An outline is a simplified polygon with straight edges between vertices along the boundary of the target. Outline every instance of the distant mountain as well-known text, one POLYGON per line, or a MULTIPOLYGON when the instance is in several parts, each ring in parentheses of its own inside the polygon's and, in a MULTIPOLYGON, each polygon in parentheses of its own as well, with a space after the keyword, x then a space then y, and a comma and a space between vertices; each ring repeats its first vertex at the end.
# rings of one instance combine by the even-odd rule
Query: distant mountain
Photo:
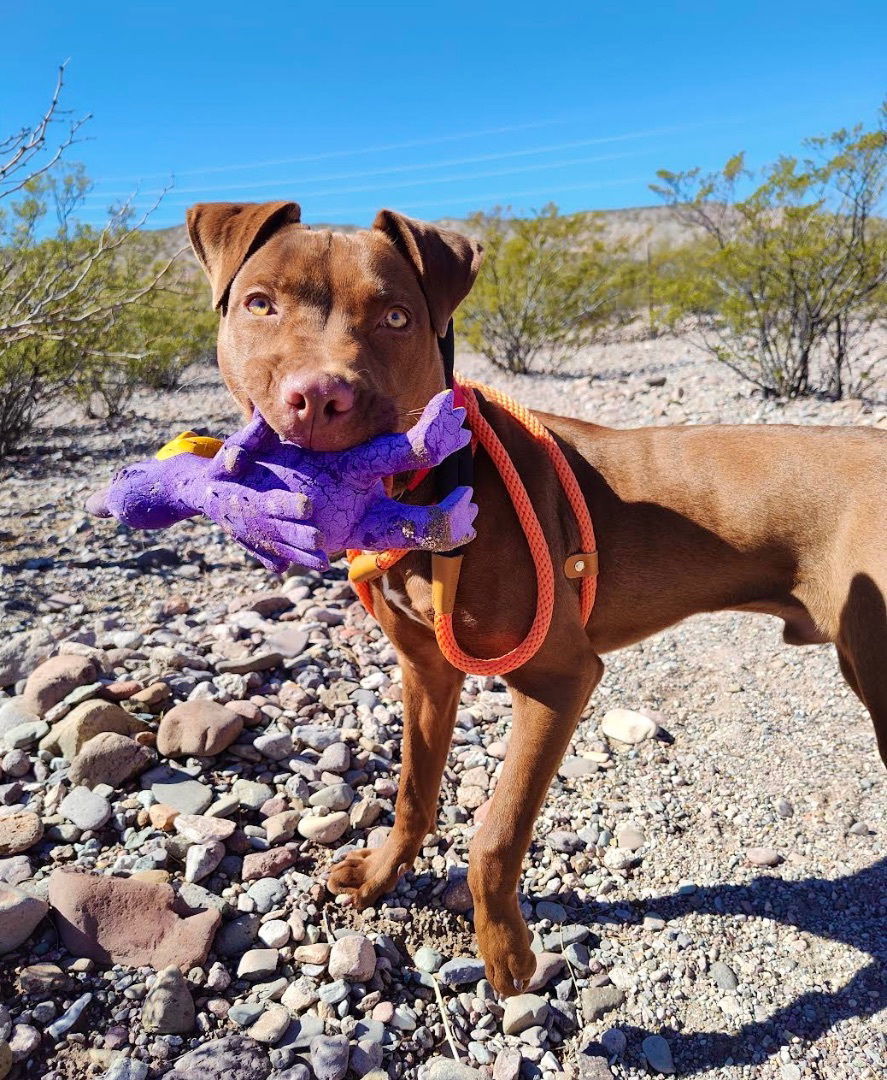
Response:
MULTIPOLYGON (((602 240, 607 243, 626 243, 638 257, 644 257, 648 245, 653 250, 681 245, 697 238, 698 231, 678 220, 671 209, 665 206, 642 207, 589 212, 597 217, 602 227, 602 240)), ((188 242, 185 225, 149 231, 153 240, 159 243, 162 253, 168 257, 184 246, 189 248, 189 258, 193 259, 188 242)), ((435 222, 441 226, 468 233, 472 231, 464 218, 443 218, 435 222)), ((315 223, 308 219, 306 223, 317 229, 330 228, 347 233, 358 232, 360 227, 349 224, 315 223)))

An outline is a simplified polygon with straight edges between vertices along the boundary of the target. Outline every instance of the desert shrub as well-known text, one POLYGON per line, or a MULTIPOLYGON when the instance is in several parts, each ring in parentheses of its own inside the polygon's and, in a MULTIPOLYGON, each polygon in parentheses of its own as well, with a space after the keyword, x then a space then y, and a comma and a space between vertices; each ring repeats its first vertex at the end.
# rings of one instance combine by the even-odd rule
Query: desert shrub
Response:
POLYGON ((200 339, 200 349, 208 343, 206 306, 196 304, 196 282, 177 270, 176 256, 164 258, 141 230, 147 215, 137 219, 127 203, 112 209, 101 229, 80 223, 76 216, 90 185, 81 165, 63 165, 63 157, 76 138, 83 121, 72 121, 58 144, 52 147, 48 138, 62 118, 59 107, 63 75, 61 71, 48 109, 36 123, 0 140, 0 457, 21 443, 35 422, 66 393, 94 402, 96 394, 104 400, 104 411, 119 412, 139 381, 170 383, 200 339))
POLYGON ((469 220, 468 227, 484 244, 484 261, 475 286, 458 311, 458 328, 467 343, 497 366, 516 374, 538 368, 554 369, 589 342, 596 329, 605 319, 614 294, 611 258, 598 239, 599 228, 592 214, 561 215, 553 204, 527 219, 519 219, 502 210, 476 214, 469 220))
POLYGON ((756 178, 746 170, 743 154, 733 157, 719 173, 704 175, 696 169, 681 173, 661 172, 655 189, 684 221, 702 230, 708 240, 671 286, 669 302, 670 319, 691 315, 696 321, 699 342, 711 355, 766 392, 786 396, 821 393, 838 398, 866 387, 874 364, 870 331, 882 314, 887 268, 887 232, 879 216, 887 186, 887 112, 882 109, 876 129, 868 132, 860 126, 806 142, 807 158, 782 157, 756 178), (753 184, 747 196, 738 198, 739 187, 753 184))

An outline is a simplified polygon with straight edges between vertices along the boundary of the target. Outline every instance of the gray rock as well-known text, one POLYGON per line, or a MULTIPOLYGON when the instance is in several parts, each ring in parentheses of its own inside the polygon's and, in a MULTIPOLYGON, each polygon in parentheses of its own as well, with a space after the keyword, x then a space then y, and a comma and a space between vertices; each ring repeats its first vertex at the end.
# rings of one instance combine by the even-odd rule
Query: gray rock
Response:
POLYGON ((425 1080, 485 1080, 485 1075, 480 1071, 462 1063, 446 1057, 433 1057, 426 1063, 425 1080))
POLYGON ((516 1035, 530 1027, 544 1025, 549 1013, 549 1005, 545 998, 535 994, 521 994, 506 999, 502 1021, 502 1029, 505 1035, 516 1035))
POLYGON ((482 960, 469 957, 460 957, 448 961, 441 966, 437 974, 441 982, 447 986, 454 987, 478 982, 485 975, 485 966, 482 960))
POLYGON ((219 841, 211 841, 205 844, 193 844, 187 848, 185 863, 185 882, 197 882, 208 876, 217 868, 225 855, 225 845, 219 841))
POLYGON ((193 1030, 195 1022, 195 1008, 192 996, 181 970, 175 966, 169 966, 158 973, 155 982, 145 997, 142 1009, 141 1020, 142 1027, 146 1030, 164 1034, 187 1034, 193 1030))
POLYGON ((713 981, 719 988, 729 991, 736 989, 738 985, 738 979, 733 969, 728 965, 721 961, 715 961, 710 968, 710 975, 713 981))
POLYGON ((191 814, 201 814, 212 802, 214 797, 212 789, 182 770, 166 766, 160 766, 143 774, 141 781, 143 786, 149 786, 156 801, 168 805, 182 813, 191 814))
POLYGON ((46 1034, 53 1040, 57 1040, 75 1025, 86 1008, 93 999, 93 993, 85 993, 76 999, 70 1007, 53 1023, 46 1028, 46 1034))
POLYGON ((427 973, 433 973, 439 970, 444 960, 443 955, 437 951, 427 946, 422 946, 416 950, 413 958, 415 964, 418 969, 427 973))
POLYGON ((7 749, 25 749, 33 746, 49 732, 49 725, 43 720, 37 719, 23 722, 7 730, 1 739, 7 749))
POLYGON ((588 987, 582 991, 581 1000, 583 1014, 587 1022, 597 1020, 608 1012, 618 1007, 624 1002, 625 996, 623 991, 614 985, 596 987, 588 987))
POLYGON ((232 786, 232 794, 237 797, 241 805, 251 809, 257 810, 268 800, 272 797, 274 793, 272 788, 266 784, 242 778, 238 778, 232 786))
POLYGON ((238 965, 237 976, 252 981, 256 981, 274 974, 279 960, 279 950, 272 948, 252 949, 243 954, 238 965))
POLYGON ((311 1066, 318 1080, 343 1080, 348 1070, 349 1058, 349 1044, 346 1037, 339 1035, 320 1035, 312 1040, 310 1056, 311 1066))
POLYGON ((224 924, 217 933, 214 943, 214 951, 221 956, 231 958, 240 956, 254 944, 260 924, 260 919, 256 914, 248 913, 236 917, 229 922, 224 924))
POLYGON ((130 1057, 121 1057, 114 1063, 102 1077, 101 1080, 147 1080, 149 1073, 149 1067, 146 1063, 130 1057))
POLYGON ((177 1060, 169 1080, 267 1080, 271 1069, 270 1059, 259 1044, 241 1035, 231 1035, 226 1037, 205 1043, 177 1060))
POLYGON ((654 1071, 666 1074, 672 1074, 676 1072, 669 1043, 661 1036, 655 1034, 647 1037, 642 1041, 641 1048, 650 1068, 654 1071))
POLYGON ((42 661, 48 658, 54 648, 55 638, 46 628, 38 628, 33 630, 11 635, 7 634, 0 638, 0 687, 11 686, 24 678, 42 661))
POLYGON ((76 787, 64 798, 59 806, 59 813, 78 828, 85 831, 99 829, 107 822, 111 815, 111 806, 106 798, 84 786, 76 787))

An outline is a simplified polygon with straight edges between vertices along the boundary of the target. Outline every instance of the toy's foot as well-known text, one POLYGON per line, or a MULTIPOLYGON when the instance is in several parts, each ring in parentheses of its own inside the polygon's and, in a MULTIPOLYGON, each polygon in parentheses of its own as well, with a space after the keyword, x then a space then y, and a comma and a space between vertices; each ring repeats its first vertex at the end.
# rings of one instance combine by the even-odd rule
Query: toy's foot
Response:
POLYGON ((372 905, 377 898, 391 891, 401 876, 409 870, 409 865, 392 859, 384 846, 377 849, 359 849, 350 853, 330 870, 326 888, 335 895, 344 894, 350 897, 352 905, 359 910, 372 905))
POLYGON ((437 464, 470 441, 470 432, 464 426, 465 408, 453 408, 453 390, 448 390, 437 395, 429 401, 416 425, 406 434, 418 458, 431 464, 437 464))
POLYGON ((438 505, 437 510, 448 533, 448 541, 445 546, 435 545, 437 550, 445 550, 462 545, 474 539, 476 533, 472 526, 478 512, 478 506, 472 502, 473 489, 469 487, 458 487, 438 505))
POLYGON ((106 488, 89 496, 85 505, 86 512, 93 516, 103 518, 107 518, 112 516, 107 504, 109 488, 106 488))

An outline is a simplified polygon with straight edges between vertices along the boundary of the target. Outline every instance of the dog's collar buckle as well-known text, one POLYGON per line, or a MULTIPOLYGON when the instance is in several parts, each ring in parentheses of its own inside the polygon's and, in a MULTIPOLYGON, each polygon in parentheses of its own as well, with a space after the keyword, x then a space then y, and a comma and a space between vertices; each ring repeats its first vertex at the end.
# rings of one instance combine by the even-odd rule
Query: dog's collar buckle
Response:
POLYGON ((598 574, 598 551, 582 552, 568 556, 563 570, 567 578, 574 579, 594 577, 598 574))

